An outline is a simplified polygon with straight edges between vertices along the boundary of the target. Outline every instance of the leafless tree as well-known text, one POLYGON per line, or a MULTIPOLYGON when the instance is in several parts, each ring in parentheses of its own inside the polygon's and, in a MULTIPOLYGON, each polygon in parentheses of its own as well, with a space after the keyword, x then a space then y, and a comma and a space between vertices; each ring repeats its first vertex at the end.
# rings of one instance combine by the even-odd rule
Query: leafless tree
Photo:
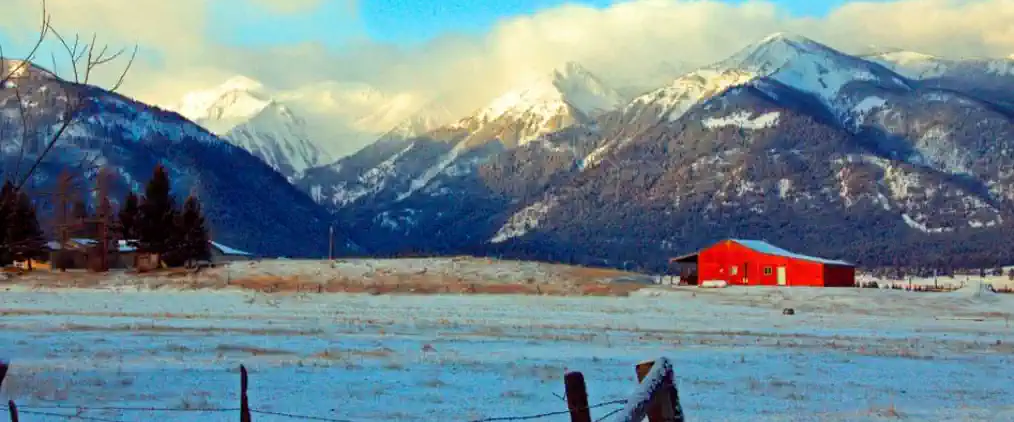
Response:
MULTIPOLYGON (((80 120, 88 100, 88 86, 96 70, 115 61, 126 53, 128 49, 111 50, 108 45, 100 44, 95 33, 83 40, 78 34, 72 38, 63 36, 52 24, 45 0, 41 0, 42 10, 38 36, 29 52, 18 60, 9 60, 0 44, 0 90, 13 90, 14 99, 18 102, 17 107, 21 134, 19 152, 13 173, 5 174, 6 179, 13 180, 18 191, 23 188, 70 126, 80 120), (35 123, 25 99, 36 92, 25 90, 26 86, 39 90, 41 86, 57 89, 64 104, 58 115, 58 122, 52 126, 35 123), (41 85, 20 83, 27 73, 42 71, 40 67, 36 65, 40 48, 49 40, 57 41, 61 57, 65 54, 70 75, 66 77, 58 76, 57 53, 51 54, 52 68, 49 72, 55 80, 52 84, 41 85), (31 161, 31 165, 23 173, 21 167, 26 158, 26 145, 34 144, 41 136, 42 140, 40 150, 31 161)), ((115 91, 120 88, 135 59, 138 50, 135 44, 125 65, 115 81, 107 90, 115 91)), ((9 139, 6 132, 14 125, 7 122, 6 116, 0 116, 0 141, 9 139)))

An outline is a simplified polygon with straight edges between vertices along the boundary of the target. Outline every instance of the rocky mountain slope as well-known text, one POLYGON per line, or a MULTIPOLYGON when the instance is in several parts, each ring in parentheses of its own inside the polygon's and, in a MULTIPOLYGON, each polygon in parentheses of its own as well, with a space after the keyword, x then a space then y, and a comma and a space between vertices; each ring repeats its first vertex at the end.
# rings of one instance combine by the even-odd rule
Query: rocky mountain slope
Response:
MULTIPOLYGON (((180 200, 192 191, 202 199, 213 239, 230 246, 268 256, 323 256, 327 254, 327 228, 331 221, 329 214, 257 157, 221 139, 178 114, 152 107, 95 87, 74 85, 51 77, 25 77, 0 90, 3 159, 2 168, 7 178, 27 169, 43 149, 44 138, 52 132, 70 98, 81 98, 83 106, 80 118, 68 128, 27 185, 37 195, 56 191, 57 174, 65 170, 76 176, 81 190, 99 166, 115 171, 111 194, 114 200, 122 199, 129 189, 141 193, 156 163, 168 168, 173 181, 173 192, 180 200), (37 136, 22 142, 15 89, 19 89, 37 136), (71 97, 66 92, 81 92, 71 97), (22 149, 25 154, 19 165, 22 149)), ((43 208, 43 225, 49 227, 53 202, 39 195, 39 203, 43 208)), ((339 228, 338 251, 358 250, 339 228)), ((232 117, 221 113, 219 123, 232 117)))
MULTIPOLYGON (((984 85, 974 81, 944 85, 938 80, 898 71, 888 62, 851 56, 802 37, 777 33, 716 64, 686 74, 667 85, 603 113, 614 97, 607 90, 591 89, 601 101, 594 112, 585 112, 564 97, 565 118, 532 120, 541 113, 494 113, 508 107, 490 107, 460 122, 411 140, 380 142, 338 163, 325 173, 298 183, 360 232, 369 232, 372 245, 392 253, 415 249, 439 252, 469 251, 620 266, 659 266, 665 256, 683 253, 728 236, 762 238, 790 248, 867 264, 988 265, 1014 256, 995 246, 1013 231, 1014 208, 1014 116, 1002 102, 982 94, 984 85)), ((553 109, 552 95, 535 96, 538 110, 553 109)), ((527 98, 514 92, 505 98, 527 98)), ((977 66, 963 61, 959 68, 977 66)))

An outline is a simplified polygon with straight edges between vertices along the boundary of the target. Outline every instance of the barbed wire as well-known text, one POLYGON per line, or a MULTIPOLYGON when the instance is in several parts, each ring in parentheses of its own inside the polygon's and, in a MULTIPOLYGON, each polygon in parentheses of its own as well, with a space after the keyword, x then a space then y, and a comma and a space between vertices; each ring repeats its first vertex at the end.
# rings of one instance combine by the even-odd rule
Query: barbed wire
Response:
POLYGON ((254 409, 250 409, 251 413, 286 417, 288 418, 295 419, 319 421, 334 422, 355 422, 350 420, 344 419, 337 419, 313 416, 294 414, 261 410, 254 409))
POLYGON ((569 409, 564 411, 550 412, 525 416, 514 416, 496 417, 473 420, 468 422, 494 422, 517 421, 540 419, 552 416, 566 415, 571 413, 574 410, 589 410, 616 404, 624 404, 628 401, 624 399, 604 402, 578 409, 569 409))
POLYGON ((101 422, 124 422, 119 420, 95 417, 92 417, 75 414, 67 414, 47 412, 27 410, 21 410, 19 407, 18 412, 19 415, 32 415, 41 416, 60 417, 66 419, 74 419, 86 421, 101 422))
POLYGON ((110 406, 92 407, 64 405, 34 406, 20 406, 19 404, 18 409, 39 411, 56 410, 100 411, 140 411, 163 412, 202 412, 206 413, 221 412, 235 412, 240 410, 240 408, 179 408, 157 407, 141 407, 119 406, 110 406))
MULTIPOLYGON (((87 407, 81 406, 53 405, 51 406, 18 406, 18 413, 26 415, 48 416, 97 422, 123 422, 119 420, 81 415, 85 412, 106 411, 133 412, 174 412, 207 413, 238 412, 241 408, 194 408, 142 407, 118 406, 87 407), (48 412, 51 410, 76 410, 75 414, 48 412)), ((473 420, 468 422, 500 422, 532 420, 570 414, 573 410, 569 409, 560 411, 521 416, 513 416, 493 417, 473 420)), ((340 419, 280 412, 256 409, 250 409, 251 413, 285 417, 292 419, 328 422, 355 422, 347 419, 340 419)), ((614 400, 600 403, 576 410, 589 410, 617 404, 625 404, 627 400, 614 400)), ((619 408, 611 412, 604 417, 596 421, 599 422, 623 409, 619 408)), ((9 409, 1 409, 6 413, 9 409)))
POLYGON ((620 407, 610 412, 595 420, 595 422, 602 422, 614 415, 624 410, 625 406, 624 407, 620 407))

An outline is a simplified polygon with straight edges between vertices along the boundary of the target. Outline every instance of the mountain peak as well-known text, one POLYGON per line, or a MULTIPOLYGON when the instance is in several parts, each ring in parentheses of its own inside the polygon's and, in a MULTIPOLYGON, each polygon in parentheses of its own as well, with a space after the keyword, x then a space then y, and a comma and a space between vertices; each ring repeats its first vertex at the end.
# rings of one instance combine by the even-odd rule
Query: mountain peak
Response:
POLYGON ((623 102, 621 96, 606 85, 589 71, 576 62, 569 62, 548 74, 495 98, 479 115, 488 121, 507 114, 525 114, 537 109, 544 111, 553 110, 569 106, 586 115, 593 115, 616 108, 623 102))
POLYGON ((262 83, 258 81, 243 75, 237 75, 230 78, 216 88, 220 91, 261 91, 264 87, 262 83))
POLYGON ((733 69, 754 73, 758 76, 769 77, 784 84, 816 96, 827 104, 839 103, 838 93, 846 85, 853 82, 871 83, 898 89, 909 89, 904 80, 883 66, 851 56, 805 37, 784 33, 775 33, 743 49, 728 59, 714 65, 709 69, 719 71, 733 69))
POLYGON ((775 32, 762 39, 758 44, 780 43, 809 44, 819 44, 809 38, 797 34, 785 32, 775 32))
POLYGON ((739 57, 748 58, 752 57, 757 58, 767 56, 768 59, 795 56, 801 54, 818 54, 825 55, 829 53, 838 53, 835 50, 811 39, 800 35, 782 32, 778 32, 772 34, 749 46, 733 57, 733 59, 739 57))
POLYGON ((258 113, 272 104, 273 100, 263 95, 263 85, 257 81, 244 76, 234 76, 223 83, 211 89, 187 93, 178 104, 171 108, 190 120, 195 121, 215 133, 224 134, 235 126, 258 113))

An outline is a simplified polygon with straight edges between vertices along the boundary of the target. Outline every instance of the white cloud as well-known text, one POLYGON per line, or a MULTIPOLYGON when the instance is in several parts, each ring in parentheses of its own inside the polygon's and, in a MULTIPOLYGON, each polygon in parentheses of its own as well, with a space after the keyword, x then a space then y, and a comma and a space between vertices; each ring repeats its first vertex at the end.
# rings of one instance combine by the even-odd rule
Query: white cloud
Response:
MULTIPOLYGON (((124 86, 126 93, 150 102, 169 103, 179 98, 185 91, 210 86, 234 74, 246 74, 273 86, 292 88, 329 80, 365 82, 390 92, 411 91, 443 99, 456 113, 473 109, 512 85, 574 59, 606 77, 624 79, 658 67, 663 62, 702 65, 718 60, 774 31, 796 32, 843 50, 861 49, 871 45, 902 48, 945 56, 1008 56, 1014 49, 1014 0, 911 0, 847 3, 822 18, 795 18, 771 2, 755 1, 733 4, 710 0, 631 0, 600 9, 568 4, 531 15, 504 20, 488 33, 478 37, 444 36, 417 47, 399 47, 363 40, 348 41, 340 50, 326 48, 322 39, 258 49, 220 45, 208 31, 209 24, 208 0, 133 0, 129 2, 102 0, 49 0, 56 25, 66 31, 96 32, 111 42, 140 43, 146 54, 124 86)), ((5 0, 5 13, 13 18, 3 25, 30 33, 37 20, 37 0, 5 0)), ((321 0, 248 0, 287 14, 316 13, 321 0)))

